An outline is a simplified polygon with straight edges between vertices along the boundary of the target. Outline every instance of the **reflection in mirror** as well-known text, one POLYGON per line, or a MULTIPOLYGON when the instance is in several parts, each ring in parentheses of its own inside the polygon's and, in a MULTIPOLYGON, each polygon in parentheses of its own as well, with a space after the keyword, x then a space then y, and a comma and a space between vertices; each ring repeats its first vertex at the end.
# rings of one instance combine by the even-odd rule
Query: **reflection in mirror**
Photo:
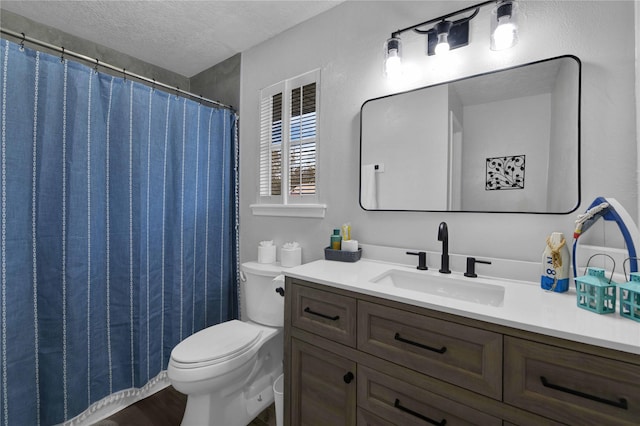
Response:
POLYGON ((365 101, 361 109, 360 204, 366 210, 460 211, 481 212, 570 213, 578 207, 580 200, 579 154, 580 124, 580 60, 573 56, 564 56, 365 101))

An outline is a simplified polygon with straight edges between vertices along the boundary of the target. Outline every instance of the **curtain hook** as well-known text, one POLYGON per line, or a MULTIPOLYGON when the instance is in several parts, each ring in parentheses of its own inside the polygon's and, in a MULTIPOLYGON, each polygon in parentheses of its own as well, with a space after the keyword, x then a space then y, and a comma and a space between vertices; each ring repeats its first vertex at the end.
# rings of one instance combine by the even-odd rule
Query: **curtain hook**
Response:
POLYGON ((179 93, 180 89, 178 85, 176 88, 176 92, 175 93, 176 99, 179 99, 179 93))
POLYGON ((156 82, 155 78, 152 78, 153 83, 152 84, 152 91, 155 91, 155 86, 156 82))
POLYGON ((94 71, 97 75, 98 71, 98 67, 99 61, 97 58, 96 61, 94 68, 94 71))
POLYGON ((65 57, 64 59, 65 48, 63 47, 61 47, 61 53, 60 62, 63 63, 64 63, 65 57))
POLYGON ((22 53, 24 51, 25 47, 24 42, 25 44, 26 37, 24 32, 22 32, 21 35, 22 35, 22 39, 19 44, 19 49, 22 53))
POLYGON ((126 70, 124 67, 122 70, 123 78, 123 82, 126 83, 127 79, 126 74, 126 70))

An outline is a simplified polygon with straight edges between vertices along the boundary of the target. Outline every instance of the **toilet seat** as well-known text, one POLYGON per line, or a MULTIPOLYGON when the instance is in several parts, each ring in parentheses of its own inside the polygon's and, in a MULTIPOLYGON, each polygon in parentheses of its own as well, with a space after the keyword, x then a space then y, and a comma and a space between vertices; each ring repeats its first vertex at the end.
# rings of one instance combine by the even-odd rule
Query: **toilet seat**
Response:
POLYGON ((250 351, 260 343, 264 329, 248 323, 236 320, 232 320, 202 330, 190 336, 175 347, 171 354, 171 362, 175 367, 183 369, 198 368, 223 363, 231 359, 235 359, 250 351))

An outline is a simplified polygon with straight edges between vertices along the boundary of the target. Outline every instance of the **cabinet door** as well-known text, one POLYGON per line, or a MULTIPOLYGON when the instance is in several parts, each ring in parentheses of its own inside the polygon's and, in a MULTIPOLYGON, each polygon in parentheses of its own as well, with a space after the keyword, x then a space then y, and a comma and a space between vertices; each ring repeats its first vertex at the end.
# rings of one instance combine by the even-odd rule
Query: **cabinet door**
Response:
POLYGON ((344 425, 354 425, 356 421, 356 363, 348 359, 302 341, 293 338, 291 342, 291 378, 291 424, 296 426, 301 425, 335 426, 344 425))

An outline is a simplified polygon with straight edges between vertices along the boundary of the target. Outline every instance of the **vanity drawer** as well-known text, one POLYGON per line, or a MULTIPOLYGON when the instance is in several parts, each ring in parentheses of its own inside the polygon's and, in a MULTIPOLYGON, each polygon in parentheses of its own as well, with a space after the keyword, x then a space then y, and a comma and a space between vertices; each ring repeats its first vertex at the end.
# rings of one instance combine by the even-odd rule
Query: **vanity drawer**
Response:
POLYGON ((363 301, 358 301, 358 349, 428 375, 468 389, 498 400, 502 400, 502 335, 500 334, 363 301))
POLYGON ((358 406, 363 409, 395 424, 406 425, 417 425, 421 426, 426 424, 447 425, 502 425, 502 420, 464 405, 420 387, 413 385, 366 367, 358 365, 358 406))
POLYGON ((356 299, 308 287, 297 285, 292 285, 292 326, 299 328, 352 347, 356 347, 356 299))
POLYGON ((640 366, 597 356, 573 351, 526 340, 505 336, 504 401, 508 403, 559 421, 574 424, 589 425, 640 424, 640 366))

